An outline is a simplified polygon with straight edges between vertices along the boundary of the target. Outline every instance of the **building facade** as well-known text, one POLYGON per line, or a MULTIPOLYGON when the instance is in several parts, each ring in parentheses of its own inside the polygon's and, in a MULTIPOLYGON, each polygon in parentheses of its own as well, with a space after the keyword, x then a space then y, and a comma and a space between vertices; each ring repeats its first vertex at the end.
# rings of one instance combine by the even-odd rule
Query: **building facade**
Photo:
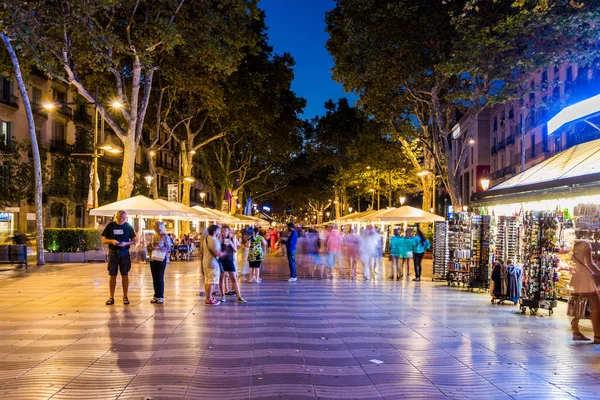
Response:
MULTIPOLYGON (((88 214, 88 196, 90 187, 94 146, 109 143, 120 147, 120 141, 107 124, 98 121, 98 142, 94 144, 95 121, 93 104, 87 104, 66 85, 48 80, 42 73, 31 73, 27 87, 31 103, 42 164, 44 188, 44 227, 86 227, 93 223, 88 214), (54 104, 54 109, 47 109, 44 104, 54 104)), ((28 121, 16 81, 8 77, 2 77, 0 89, 0 180, 4 194, 0 199, 0 240, 17 229, 23 232, 33 232, 35 228, 35 208, 32 188, 23 189, 18 186, 20 176, 29 173, 32 179, 32 159, 28 121), (16 158, 23 164, 21 170, 14 167, 16 158)), ((98 163, 98 197, 100 205, 116 200, 118 179, 121 174, 122 154, 103 151, 98 163)), ((158 194, 167 198, 167 184, 178 181, 178 150, 176 142, 171 140, 157 152, 157 172, 158 194)), ((143 178, 147 175, 148 163, 144 149, 141 145, 136 158, 135 193, 149 194, 148 182, 143 178)), ((200 196, 203 186, 198 182, 193 185, 191 196, 192 202, 201 203, 200 196)), ((164 144, 168 139, 164 133, 160 139, 164 144)))

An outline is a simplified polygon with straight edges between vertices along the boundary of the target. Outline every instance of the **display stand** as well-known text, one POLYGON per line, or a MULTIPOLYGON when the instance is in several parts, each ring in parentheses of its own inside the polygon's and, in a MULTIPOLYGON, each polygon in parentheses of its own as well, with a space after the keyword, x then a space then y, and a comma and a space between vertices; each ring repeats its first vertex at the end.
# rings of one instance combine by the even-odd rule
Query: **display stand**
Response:
POLYGON ((556 245, 556 232, 558 225, 555 212, 526 212, 524 220, 525 233, 523 239, 524 258, 523 277, 523 285, 520 302, 522 314, 529 308, 532 315, 536 314, 539 309, 547 309, 551 316, 557 305, 557 296, 555 283, 558 279, 557 270, 559 258, 555 253, 556 245))
POLYGON ((446 280, 447 266, 449 261, 448 238, 448 221, 438 221, 434 223, 433 257, 433 274, 432 281, 441 280, 446 280))
POLYGON ((468 286, 470 290, 479 289, 486 289, 489 287, 490 267, 490 216, 482 216, 474 215, 471 219, 472 253, 471 267, 469 273, 469 282, 468 286))
POLYGON ((469 213, 463 212, 458 213, 454 213, 452 218, 448 222, 448 239, 449 261, 447 265, 447 269, 446 278, 449 286, 456 286, 461 284, 466 287, 469 282, 472 260, 472 253, 473 245, 471 227, 471 219, 469 213))
POLYGON ((496 229, 496 236, 495 261, 507 264, 514 264, 522 262, 522 253, 521 255, 522 242, 521 223, 519 217, 511 216, 501 216, 497 218, 496 229))

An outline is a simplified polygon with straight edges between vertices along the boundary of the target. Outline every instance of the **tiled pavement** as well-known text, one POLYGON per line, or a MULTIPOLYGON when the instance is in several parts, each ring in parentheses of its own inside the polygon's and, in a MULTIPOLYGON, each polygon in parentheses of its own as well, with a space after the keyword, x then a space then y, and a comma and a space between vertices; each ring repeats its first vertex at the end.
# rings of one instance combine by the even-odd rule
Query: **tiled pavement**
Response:
POLYGON ((166 305, 149 305, 153 290, 148 266, 137 264, 131 271, 131 305, 105 306, 107 287, 106 267, 102 264, 49 266, 18 273, 5 273, 0 280, 0 399, 166 398, 229 399, 282 398, 286 399, 467 398, 490 399, 600 399, 600 345, 572 343, 563 306, 552 317, 521 315, 515 306, 491 305, 486 294, 469 293, 438 283, 391 282, 387 281, 355 282, 342 277, 330 280, 302 279, 295 283, 285 282, 286 270, 281 258, 267 260, 267 273, 262 284, 243 284, 247 305, 230 302, 218 307, 205 307, 198 293, 200 285, 197 263, 170 263, 166 278, 166 305))

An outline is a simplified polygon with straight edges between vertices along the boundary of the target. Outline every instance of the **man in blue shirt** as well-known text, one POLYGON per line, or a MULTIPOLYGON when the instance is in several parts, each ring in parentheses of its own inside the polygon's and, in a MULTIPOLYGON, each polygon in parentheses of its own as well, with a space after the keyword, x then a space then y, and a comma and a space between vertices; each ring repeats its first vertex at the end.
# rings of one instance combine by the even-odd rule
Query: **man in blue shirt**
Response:
POLYGON ((289 234, 285 241, 288 263, 289 263, 290 275, 288 282, 293 282, 297 281, 296 272, 296 263, 295 258, 296 250, 296 246, 298 239, 298 235, 296 231, 293 223, 287 223, 289 234))

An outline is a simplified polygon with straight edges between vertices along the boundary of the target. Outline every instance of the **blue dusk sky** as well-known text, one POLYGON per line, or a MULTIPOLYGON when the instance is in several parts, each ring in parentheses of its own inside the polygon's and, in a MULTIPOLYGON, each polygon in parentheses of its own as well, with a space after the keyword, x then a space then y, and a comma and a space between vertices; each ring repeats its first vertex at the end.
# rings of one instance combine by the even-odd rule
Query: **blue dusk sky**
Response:
POLYGON ((341 85, 332 79, 331 72, 333 65, 333 60, 325 47, 328 36, 325 30, 325 12, 331 10, 335 5, 333 0, 261 0, 258 6, 266 12, 266 22, 268 29, 269 42, 274 48, 275 53, 289 52, 295 60, 295 78, 292 87, 296 94, 306 99, 307 103, 304 114, 305 118, 324 115, 324 103, 330 98, 335 101, 342 97, 347 97, 352 104, 357 97, 351 93, 345 93, 341 85))

